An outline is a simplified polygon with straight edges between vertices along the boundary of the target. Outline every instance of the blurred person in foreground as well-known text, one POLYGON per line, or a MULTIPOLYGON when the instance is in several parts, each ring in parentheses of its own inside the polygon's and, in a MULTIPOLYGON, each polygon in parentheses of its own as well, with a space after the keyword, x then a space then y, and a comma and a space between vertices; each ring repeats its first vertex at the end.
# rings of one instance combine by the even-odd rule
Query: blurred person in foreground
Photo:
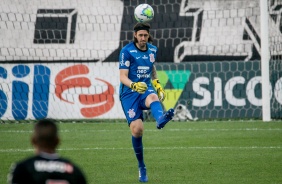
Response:
POLYGON ((164 113, 161 103, 165 98, 165 93, 157 77, 156 69, 154 64, 156 59, 158 48, 151 44, 152 40, 150 33, 150 25, 147 23, 137 23, 134 27, 134 41, 123 47, 120 53, 119 59, 120 81, 120 99, 122 107, 132 134, 132 145, 138 162, 139 172, 139 182, 148 182, 147 171, 144 161, 142 137, 144 129, 143 122, 143 110, 147 110, 150 109, 153 116, 156 121, 156 128, 161 129, 174 117, 174 110, 170 109, 164 113))
POLYGON ((17 163, 12 165, 10 173, 8 176, 8 183, 13 184, 87 184, 86 179, 82 171, 73 163, 69 160, 61 157, 56 153, 56 149, 60 142, 58 132, 58 128, 56 124, 53 120, 48 119, 40 120, 34 125, 33 134, 31 138, 31 142, 35 149, 35 155, 28 158, 17 163))

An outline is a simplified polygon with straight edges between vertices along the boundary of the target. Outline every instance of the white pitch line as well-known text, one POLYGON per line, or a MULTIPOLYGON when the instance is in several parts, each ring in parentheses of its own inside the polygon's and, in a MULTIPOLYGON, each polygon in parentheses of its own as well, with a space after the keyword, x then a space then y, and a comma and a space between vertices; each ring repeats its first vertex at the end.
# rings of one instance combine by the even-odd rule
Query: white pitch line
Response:
POLYGON ((282 131, 282 129, 277 128, 273 129, 269 128, 270 129, 253 128, 236 129, 209 129, 203 128, 205 129, 169 129, 169 131, 282 131))
MULTIPOLYGON (((253 128, 235 129, 206 129, 208 128, 200 129, 196 129, 190 128, 192 129, 165 129, 165 131, 203 131, 282 131, 282 129, 278 128, 271 128, 265 129, 257 128, 253 128)), ((94 129, 90 130, 80 130, 82 131, 74 130, 61 130, 59 131, 63 133, 76 132, 113 132, 111 131, 118 132, 116 131, 123 132, 129 132, 129 129, 117 129, 113 130, 109 129, 105 129, 97 130, 94 129)), ((32 131, 30 130, 0 130, 0 133, 32 133, 32 131)), ((158 132, 161 130, 150 130, 148 129, 144 131, 151 132, 158 132)))
MULTIPOLYGON (((220 149, 230 149, 234 150, 243 149, 247 150, 254 149, 282 149, 282 147, 280 146, 256 146, 238 147, 228 147, 222 146, 224 147, 218 146, 208 146, 206 147, 146 147, 143 149, 150 150, 180 150, 199 149, 215 149, 213 150, 220 149)), ((96 147, 92 148, 61 148, 57 150, 62 151, 78 151, 97 150, 132 150, 132 148, 117 148, 111 147, 113 148, 101 147, 96 147)), ((32 152, 35 150, 31 149, 0 149, 0 153, 19 152, 32 152)))

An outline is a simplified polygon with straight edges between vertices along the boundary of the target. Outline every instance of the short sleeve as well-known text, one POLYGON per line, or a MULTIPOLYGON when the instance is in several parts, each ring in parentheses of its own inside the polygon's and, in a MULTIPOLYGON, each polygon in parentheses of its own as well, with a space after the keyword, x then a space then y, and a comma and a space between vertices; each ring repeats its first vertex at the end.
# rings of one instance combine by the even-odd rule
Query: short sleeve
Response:
POLYGON ((122 49, 119 56, 119 69, 129 69, 130 63, 130 57, 131 57, 127 50, 126 49, 122 49))

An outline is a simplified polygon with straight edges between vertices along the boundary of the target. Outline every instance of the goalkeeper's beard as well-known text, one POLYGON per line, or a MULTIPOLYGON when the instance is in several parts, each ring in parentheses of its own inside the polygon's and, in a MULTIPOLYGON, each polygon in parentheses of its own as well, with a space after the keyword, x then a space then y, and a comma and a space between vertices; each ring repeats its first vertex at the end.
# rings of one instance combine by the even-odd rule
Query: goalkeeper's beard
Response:
POLYGON ((138 42, 139 49, 144 50, 146 49, 146 43, 148 42, 144 41, 139 41, 141 42, 138 42))

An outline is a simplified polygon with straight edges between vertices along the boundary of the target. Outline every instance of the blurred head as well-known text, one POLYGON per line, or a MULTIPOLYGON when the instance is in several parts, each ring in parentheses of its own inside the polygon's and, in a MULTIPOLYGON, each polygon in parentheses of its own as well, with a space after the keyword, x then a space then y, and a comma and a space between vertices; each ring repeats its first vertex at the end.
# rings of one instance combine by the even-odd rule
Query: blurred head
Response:
POLYGON ((149 42, 151 43, 153 40, 152 36, 150 34, 150 25, 147 23, 137 23, 134 27, 134 41, 140 50, 141 49, 145 47, 146 49, 146 43, 149 42))
POLYGON ((55 121, 48 119, 42 119, 44 120, 40 120, 35 124, 33 133, 32 138, 32 143, 35 148, 37 153, 40 152, 54 153, 59 143, 58 129, 56 124, 55 121))

